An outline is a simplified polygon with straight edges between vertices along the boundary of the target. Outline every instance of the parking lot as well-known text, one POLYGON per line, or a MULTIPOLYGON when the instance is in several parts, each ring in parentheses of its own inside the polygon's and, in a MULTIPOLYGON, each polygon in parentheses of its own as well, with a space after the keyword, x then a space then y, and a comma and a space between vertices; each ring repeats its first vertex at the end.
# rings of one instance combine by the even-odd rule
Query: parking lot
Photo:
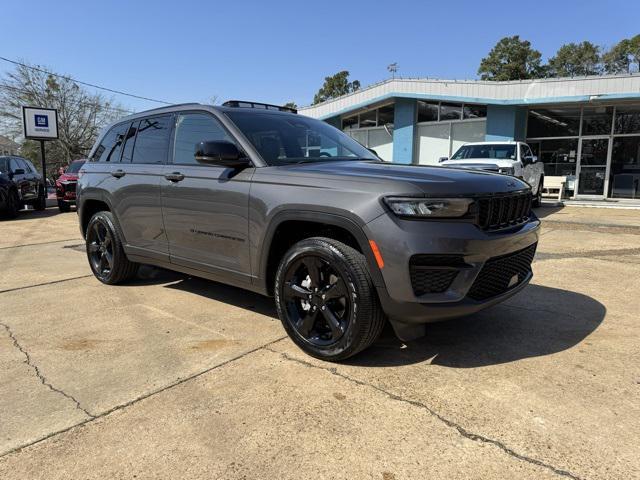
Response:
POLYGON ((576 208, 540 208, 543 225, 532 285, 507 302, 472 317, 429 326, 426 338, 404 345, 388 330, 374 347, 343 364, 327 364, 302 354, 285 335, 270 299, 219 284, 143 266, 137 280, 125 286, 107 287, 94 280, 87 264, 75 212, 59 214, 56 209, 24 213, 15 220, 0 222, 0 478, 370 478, 387 480, 417 478, 558 478, 587 479, 638 478, 640 474, 640 325, 638 318, 640 283, 640 210, 576 208))

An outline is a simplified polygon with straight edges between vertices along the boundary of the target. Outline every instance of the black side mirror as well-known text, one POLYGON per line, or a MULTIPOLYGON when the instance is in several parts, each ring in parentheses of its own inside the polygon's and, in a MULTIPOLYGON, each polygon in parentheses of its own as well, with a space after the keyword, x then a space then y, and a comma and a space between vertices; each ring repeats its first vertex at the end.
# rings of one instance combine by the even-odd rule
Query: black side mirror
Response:
POLYGON ((202 163, 218 165, 230 168, 245 168, 250 166, 250 160, 241 153, 235 144, 225 141, 204 141, 196 144, 195 157, 198 162, 202 163))
POLYGON ((13 171, 14 176, 15 175, 23 175, 25 174, 25 170, 21 168, 18 168, 13 171))

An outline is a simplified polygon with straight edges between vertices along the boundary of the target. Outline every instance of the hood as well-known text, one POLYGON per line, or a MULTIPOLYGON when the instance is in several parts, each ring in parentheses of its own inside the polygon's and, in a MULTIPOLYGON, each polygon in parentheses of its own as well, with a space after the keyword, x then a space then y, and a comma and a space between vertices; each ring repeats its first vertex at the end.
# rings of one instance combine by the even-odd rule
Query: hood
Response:
POLYGON ((493 169, 513 167, 515 160, 509 159, 503 159, 471 158, 460 160, 446 160, 438 165, 454 168, 462 168, 493 169))
POLYGON ((410 165, 365 161, 328 161, 330 162, 309 163, 268 168, 259 170, 269 170, 281 177, 282 181, 323 188, 347 188, 351 190, 366 190, 381 194, 405 194, 437 196, 452 195, 472 195, 509 192, 529 188, 527 184, 513 177, 481 171, 466 170, 439 166, 428 166, 410 165), (330 182, 335 180, 336 184, 330 182))
POLYGON ((77 181, 78 179, 78 174, 74 173, 65 173, 58 177, 57 182, 72 181, 77 181))

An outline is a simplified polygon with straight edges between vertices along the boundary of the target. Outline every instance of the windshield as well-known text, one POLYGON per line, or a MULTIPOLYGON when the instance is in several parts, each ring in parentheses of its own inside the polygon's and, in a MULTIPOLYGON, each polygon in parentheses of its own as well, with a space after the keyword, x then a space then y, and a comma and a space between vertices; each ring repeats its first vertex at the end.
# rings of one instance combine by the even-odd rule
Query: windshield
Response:
POLYGON ((504 159, 515 160, 516 156, 515 145, 511 144, 484 144, 480 145, 463 145, 451 158, 452 160, 475 159, 504 159))
POLYGON ((293 114, 264 113, 235 111, 226 113, 258 151, 267 164, 272 166, 296 163, 341 160, 352 160, 363 159, 381 161, 374 154, 342 132, 321 121, 293 114))
POLYGON ((9 159, 7 158, 0 158, 0 173, 4 173, 5 174, 9 173, 9 159))
POLYGON ((65 173, 78 173, 82 166, 84 165, 85 161, 73 161, 66 170, 65 173))

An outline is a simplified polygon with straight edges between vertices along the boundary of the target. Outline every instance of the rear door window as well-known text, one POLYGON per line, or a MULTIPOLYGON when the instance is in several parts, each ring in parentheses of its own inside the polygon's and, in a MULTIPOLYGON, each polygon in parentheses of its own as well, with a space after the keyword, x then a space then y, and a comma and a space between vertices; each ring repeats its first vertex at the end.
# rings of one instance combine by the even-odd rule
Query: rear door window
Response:
POLYGON ((104 137, 99 146, 96 150, 91 160, 95 162, 108 162, 112 163, 120 161, 120 157, 125 134, 129 124, 120 124, 111 128, 104 137))
POLYGON ((163 164, 167 161, 171 128, 171 115, 151 117, 140 120, 137 129, 137 133, 132 158, 132 163, 143 164, 163 164))

